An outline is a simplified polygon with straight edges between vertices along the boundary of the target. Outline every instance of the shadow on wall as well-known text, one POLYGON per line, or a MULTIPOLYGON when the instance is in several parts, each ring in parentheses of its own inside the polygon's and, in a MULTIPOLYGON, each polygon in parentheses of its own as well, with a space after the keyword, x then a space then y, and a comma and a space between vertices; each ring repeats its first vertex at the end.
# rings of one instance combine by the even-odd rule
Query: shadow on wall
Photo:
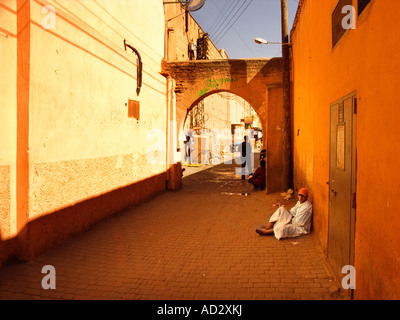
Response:
POLYGON ((103 219, 149 200, 157 194, 165 190, 166 172, 138 182, 83 201, 71 206, 49 213, 43 215, 28 222, 27 224, 16 237, 5 241, 0 240, 0 265, 8 260, 15 258, 22 261, 28 261, 49 250, 56 247, 71 237, 87 230, 93 225, 103 219))

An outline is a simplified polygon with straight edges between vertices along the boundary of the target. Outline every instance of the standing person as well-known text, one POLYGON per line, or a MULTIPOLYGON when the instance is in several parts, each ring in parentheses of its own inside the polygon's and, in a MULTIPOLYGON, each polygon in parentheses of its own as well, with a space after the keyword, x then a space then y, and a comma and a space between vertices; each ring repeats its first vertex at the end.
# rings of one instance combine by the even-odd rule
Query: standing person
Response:
POLYGON ((271 217, 269 221, 269 225, 255 230, 260 235, 270 235, 274 234, 277 239, 297 237, 303 234, 308 234, 311 228, 312 208, 312 204, 308 200, 308 190, 305 188, 301 188, 298 193, 298 201, 294 207, 289 211, 282 206, 279 207, 271 217))
POLYGON ((250 174, 248 182, 254 185, 254 190, 265 190, 266 184, 266 161, 261 159, 260 163, 260 167, 258 167, 254 173, 250 174))
POLYGON ((239 150, 241 157, 241 163, 242 171, 241 169, 242 180, 246 179, 245 178, 246 172, 246 166, 249 174, 252 172, 251 159, 251 155, 252 151, 250 143, 248 141, 248 136, 244 136, 244 140, 241 145, 240 144, 239 150))
POLYGON ((191 142, 192 137, 191 133, 188 133, 186 136, 186 140, 184 141, 185 147, 185 161, 187 161, 190 165, 192 161, 191 156, 191 148, 192 140, 191 142))

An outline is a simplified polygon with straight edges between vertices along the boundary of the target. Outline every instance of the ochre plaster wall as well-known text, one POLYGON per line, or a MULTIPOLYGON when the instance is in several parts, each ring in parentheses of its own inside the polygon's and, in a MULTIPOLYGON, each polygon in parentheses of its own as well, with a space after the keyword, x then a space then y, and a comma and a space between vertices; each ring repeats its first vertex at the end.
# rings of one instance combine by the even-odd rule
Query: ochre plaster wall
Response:
MULTIPOLYGON (((0 110, 0 243, 16 234, 15 223, 15 217, 10 217, 10 212, 15 212, 16 201, 15 184, 11 177, 15 176, 16 166, 16 160, 15 156, 16 150, 16 135, 15 135, 17 124, 16 120, 17 110, 17 90, 16 86, 17 76, 17 72, 16 68, 17 62, 17 22, 16 13, 17 9, 16 2, 11 0, 5 0, 0 2, 0 85, 0 99, 1 103, 0 110)), ((4 251, 0 249, 0 260, 4 251)))
POLYGON ((151 165, 147 159, 146 154, 149 142, 153 141, 152 137, 147 141, 149 131, 155 129, 165 131, 166 121, 165 112, 165 79, 157 74, 163 52, 163 9, 156 0, 133 6, 129 1, 100 1, 101 6, 91 1, 72 6, 66 1, 58 2, 64 6, 55 5, 57 15, 55 31, 46 32, 41 26, 41 4, 32 1, 31 55, 30 146, 31 174, 30 179, 31 218, 58 208, 144 179, 165 170, 165 164, 151 165), (139 96, 136 95, 136 56, 129 50, 125 52, 123 42, 124 38, 141 53, 143 64, 143 86, 139 96), (126 104, 129 98, 140 101, 140 121, 128 117, 126 104), (64 195, 44 196, 50 189, 64 195), (146 17, 151 7, 154 20, 150 22, 146 17), (75 191, 78 184, 80 192, 75 191))
POLYGON ((128 206, 136 204, 165 189, 167 173, 165 137, 167 133, 166 79, 160 74, 164 48, 164 15, 162 2, 156 0, 144 1, 114 0, 78 1, 63 0, 43 2, 39 0, 4 0, 0 7, 0 30, 9 32, 8 37, 0 36, 1 67, 5 72, 1 79, 1 93, 3 106, 0 110, 0 124, 2 131, 0 154, 0 168, 1 232, 2 240, 10 234, 14 237, 18 234, 18 248, 8 246, 7 252, 15 251, 19 258, 28 259, 75 233, 82 231, 93 223, 128 206), (143 64, 143 84, 137 96, 137 56, 128 48, 124 49, 124 40, 140 52, 143 64), (140 101, 140 120, 128 116, 128 99, 140 101), (55 25, 44 29, 49 11, 42 12, 44 5, 52 5, 55 9, 55 25), (88 204, 97 209, 88 211, 88 204))
MULTIPOLYGON (((395 41, 400 25, 398 14, 400 10, 400 1, 371 1, 365 10, 357 19, 356 29, 348 30, 336 47, 332 50, 331 21, 330 17, 338 1, 305 0, 296 26, 292 35, 293 47, 294 87, 293 108, 294 120, 293 126, 295 181, 297 186, 304 185, 310 188, 313 195, 314 211, 314 229, 326 249, 328 233, 329 189, 326 183, 329 179, 329 148, 330 104, 352 92, 357 91, 357 164, 356 183, 357 201, 355 235, 355 262, 357 286, 354 295, 356 299, 398 299, 400 295, 400 245, 398 234, 400 227, 399 207, 400 173, 400 145, 398 141, 398 120, 400 116, 398 105, 398 80, 400 76, 400 60, 398 56, 399 44, 395 41)), ((357 8, 356 1, 352 4, 357 8)))

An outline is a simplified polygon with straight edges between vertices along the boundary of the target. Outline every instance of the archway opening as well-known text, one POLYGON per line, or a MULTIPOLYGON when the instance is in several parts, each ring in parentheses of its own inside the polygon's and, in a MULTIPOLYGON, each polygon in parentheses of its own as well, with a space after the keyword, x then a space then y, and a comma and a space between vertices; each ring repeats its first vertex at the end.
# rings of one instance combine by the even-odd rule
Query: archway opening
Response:
POLYGON ((240 160, 238 160, 240 146, 246 135, 249 139, 252 153, 254 153, 252 162, 254 167, 254 162, 259 162, 259 153, 263 147, 263 135, 262 122, 251 104, 243 98, 227 91, 220 91, 212 93, 197 101, 188 109, 180 136, 181 146, 181 161, 184 168, 188 168, 183 176, 189 175, 196 171, 205 169, 213 165, 218 165, 224 163, 235 163, 240 164, 240 160))

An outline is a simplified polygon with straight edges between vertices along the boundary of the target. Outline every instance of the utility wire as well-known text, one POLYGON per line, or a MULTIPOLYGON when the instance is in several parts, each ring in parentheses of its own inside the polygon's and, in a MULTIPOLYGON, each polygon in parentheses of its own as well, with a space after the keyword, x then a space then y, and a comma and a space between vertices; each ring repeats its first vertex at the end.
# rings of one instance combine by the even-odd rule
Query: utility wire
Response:
POLYGON ((217 17, 216 18, 208 29, 209 30, 208 33, 211 34, 215 27, 218 22, 221 22, 222 17, 224 16, 229 8, 229 6, 233 5, 234 2, 232 1, 227 0, 224 5, 222 9, 222 10, 217 6, 215 2, 212 2, 218 9, 221 14, 222 15, 217 15, 217 17))
POLYGON ((217 20, 215 25, 214 26, 210 31, 210 34, 217 32, 223 25, 228 18, 232 11, 236 8, 239 3, 234 1, 238 1, 236 0, 231 0, 231 1, 228 6, 223 13, 221 17, 217 17, 216 20, 217 20))
MULTIPOLYGON (((233 27, 232 28, 239 37, 243 43, 247 48, 251 54, 255 57, 256 55, 252 49, 249 46, 247 42, 248 41, 245 41, 239 32, 233 27)), ((219 12, 223 13, 225 6, 221 9, 215 2, 212 2, 214 5, 219 11, 219 12)), ((228 3, 227 1, 225 4, 228 3)))
POLYGON ((244 9, 241 13, 236 19, 230 26, 216 41, 216 43, 222 39, 225 35, 231 28, 242 15, 247 9, 249 6, 254 0, 251 0, 249 3, 244 9))
POLYGON ((241 9, 247 1, 248 0, 244 0, 246 1, 243 1, 241 6, 239 8, 224 26, 218 30, 214 36, 214 39, 217 39, 226 29, 234 18, 240 11, 241 9))
MULTIPOLYGON (((233 7, 234 2, 232 2, 231 9, 224 19, 221 21, 220 22, 214 30, 210 31, 210 33, 215 33, 219 32, 224 25, 227 20, 228 20, 227 24, 229 22, 228 18, 229 18, 232 12, 239 4, 237 1, 233 7)), ((239 10, 236 10, 233 16, 235 16, 238 11, 239 10)), ((234 17, 230 18, 231 19, 234 17)))

